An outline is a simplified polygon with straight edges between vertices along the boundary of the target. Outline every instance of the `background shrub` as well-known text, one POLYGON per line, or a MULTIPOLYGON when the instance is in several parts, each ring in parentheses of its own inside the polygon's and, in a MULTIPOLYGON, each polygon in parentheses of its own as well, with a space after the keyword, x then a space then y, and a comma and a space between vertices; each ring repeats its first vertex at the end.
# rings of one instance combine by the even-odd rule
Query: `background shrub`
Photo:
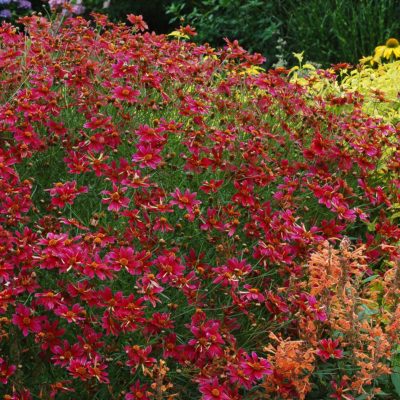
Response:
POLYGON ((363 56, 371 54, 377 44, 383 44, 389 36, 396 36, 399 32, 400 2, 393 0, 358 0, 354 1, 340 0, 309 0, 301 2, 292 2, 283 30, 283 36, 287 38, 291 50, 295 51, 304 50, 306 57, 323 65, 345 61, 355 63, 363 56))
POLYGON ((195 27, 198 32, 197 41, 207 41, 213 45, 220 45, 222 38, 226 36, 232 39, 238 39, 240 44, 248 50, 262 53, 267 59, 267 65, 271 66, 277 59, 279 39, 283 39, 286 43, 284 50, 286 58, 290 58, 292 52, 304 50, 307 58, 324 66, 344 61, 355 63, 360 57, 371 53, 376 45, 385 41, 388 36, 396 36, 398 32, 398 23, 400 15, 400 6, 396 0, 323 0, 287 1, 275 0, 266 2, 259 0, 238 1, 216 0, 186 1, 178 0, 167 7, 167 11, 172 17, 171 21, 175 22, 183 15, 185 22, 195 27))
POLYGON ((219 46, 224 44, 223 38, 227 37, 230 39, 239 39, 241 45, 245 46, 249 50, 255 52, 262 52, 269 55, 273 54, 278 32, 282 23, 277 12, 276 1, 267 2, 260 0, 250 0, 245 2, 238 0, 201 0, 203 1, 189 2, 185 1, 175 2, 166 10, 172 17, 171 22, 179 21, 179 17, 183 16, 186 22, 194 26, 198 32, 197 41, 202 42, 206 41, 211 43, 212 45, 219 46))

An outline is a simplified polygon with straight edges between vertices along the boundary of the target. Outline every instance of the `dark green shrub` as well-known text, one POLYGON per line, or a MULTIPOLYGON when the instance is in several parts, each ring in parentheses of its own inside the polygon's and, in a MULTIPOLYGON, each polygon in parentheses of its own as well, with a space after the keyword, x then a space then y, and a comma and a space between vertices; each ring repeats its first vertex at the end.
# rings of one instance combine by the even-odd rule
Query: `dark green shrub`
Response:
POLYGON ((388 37, 399 35, 400 3, 396 0, 306 0, 292 4, 288 13, 283 33, 292 51, 304 50, 306 58, 324 65, 345 61, 355 63, 362 57, 373 53, 374 48, 379 44, 384 43, 388 37))
POLYGON ((202 42, 206 41, 213 45, 218 46, 224 44, 223 38, 227 37, 232 40, 237 38, 240 44, 248 50, 255 52, 261 52, 268 57, 268 61, 271 62, 271 56, 274 55, 274 48, 281 23, 276 12, 276 1, 250 0, 246 1, 236 0, 203 0, 199 1, 175 1, 172 5, 168 7, 167 12, 171 17, 171 21, 175 22, 179 21, 180 17, 184 17, 184 22, 194 26, 198 32, 197 41, 202 42))
POLYGON ((396 0, 305 0, 301 1, 287 0, 245 0, 205 0, 193 1, 176 0, 166 8, 173 22, 179 21, 180 16, 184 18, 185 22, 196 27, 198 34, 197 41, 206 41, 215 46, 223 44, 222 38, 238 39, 240 44, 248 50, 262 53, 267 59, 268 67, 277 60, 276 56, 290 58, 292 52, 304 51, 306 58, 325 66, 343 61, 356 63, 361 56, 371 54, 376 45, 384 42, 390 36, 395 36, 399 34, 400 3, 396 0), (278 39, 283 40, 286 44, 284 49, 277 51, 278 39))
POLYGON ((141 0, 131 1, 111 0, 108 8, 103 8, 104 0, 85 0, 84 4, 89 12, 93 10, 108 14, 111 20, 116 21, 126 21, 126 15, 128 14, 143 15, 144 19, 148 24, 151 31, 153 30, 159 33, 166 33, 171 30, 169 22, 169 18, 166 14, 165 10, 172 2, 172 0, 141 0))

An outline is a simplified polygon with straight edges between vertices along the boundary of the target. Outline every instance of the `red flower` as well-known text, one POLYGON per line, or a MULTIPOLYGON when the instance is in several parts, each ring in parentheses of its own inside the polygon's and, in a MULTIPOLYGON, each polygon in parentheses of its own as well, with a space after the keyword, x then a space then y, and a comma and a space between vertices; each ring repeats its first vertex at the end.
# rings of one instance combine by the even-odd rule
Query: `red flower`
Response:
POLYGON ((65 157, 63 160, 69 168, 68 172, 72 174, 78 174, 83 173, 89 171, 89 163, 86 157, 83 155, 75 151, 69 151, 68 153, 68 157, 65 157))
POLYGON ((201 204, 201 200, 196 200, 196 194, 197 196, 197 192, 191 193, 189 189, 186 189, 184 193, 181 192, 179 188, 176 188, 174 192, 171 193, 172 198, 174 199, 170 201, 171 206, 172 205, 177 205, 179 209, 185 209, 189 212, 191 212, 195 206, 201 204))
POLYGON ((62 208, 67 204, 73 204, 74 200, 79 194, 88 192, 88 187, 84 186, 78 189, 76 181, 67 182, 63 183, 59 182, 55 183, 53 189, 46 189, 46 191, 49 191, 52 198, 51 203, 55 206, 62 208))
POLYGON ((249 390, 253 385, 253 381, 241 367, 236 365, 231 365, 227 367, 229 372, 230 377, 230 381, 233 383, 237 383, 249 390))
POLYGON ((66 319, 68 323, 70 323, 80 321, 84 321, 86 313, 83 307, 82 307, 78 304, 73 304, 72 309, 68 309, 67 305, 62 305, 58 306, 55 310, 55 314, 61 316, 61 317, 66 319))
POLYGON ((202 400, 231 400, 231 397, 228 395, 226 385, 221 385, 216 377, 205 379, 201 380, 199 386, 199 390, 202 394, 202 400))
POLYGON ((182 276, 185 269, 185 266, 180 263, 179 259, 174 256, 176 255, 172 255, 164 256, 166 255, 161 255, 154 260, 153 265, 155 265, 159 272, 156 276, 163 283, 171 283, 177 280, 181 276, 182 276))
POLYGON ((161 153, 162 149, 158 147, 153 147, 147 144, 138 144, 137 148, 137 152, 132 156, 132 162, 139 162, 139 167, 142 168, 148 167, 152 169, 156 169, 163 159, 158 155, 161 153))
POLYGON ((113 185, 113 191, 102 191, 101 193, 109 196, 107 197, 102 199, 102 203, 107 204, 109 204, 108 209, 109 211, 113 211, 118 212, 121 208, 125 208, 129 206, 130 200, 129 198, 123 196, 123 194, 127 191, 127 187, 119 188, 114 184, 113 185))
POLYGON ((72 381, 70 380, 65 380, 63 381, 57 381, 56 383, 50 384, 51 391, 50 392, 50 398, 53 399, 59 394, 57 393, 75 392, 75 389, 68 387, 67 384, 71 384, 72 381))
POLYGON ((81 346, 77 343, 71 346, 67 340, 64 340, 62 345, 56 345, 51 347, 51 351, 54 355, 53 354, 52 360, 54 364, 63 367, 67 366, 69 364, 70 360, 79 358, 83 356, 84 352, 81 346))
POLYGON ((226 264, 216 268, 214 270, 217 276, 212 283, 221 283, 222 286, 226 286, 230 285, 235 288, 238 287, 239 280, 243 279, 243 277, 251 272, 251 265, 244 260, 239 261, 236 257, 228 259, 226 264))
POLYGON ((148 29, 148 27, 147 23, 143 20, 143 16, 141 15, 128 14, 127 17, 128 21, 134 25, 136 29, 143 32, 144 31, 148 29))
POLYGON ((91 362, 88 367, 88 371, 89 375, 93 378, 96 378, 99 383, 110 383, 109 379, 108 378, 108 373, 104 370, 108 367, 105 364, 101 363, 97 356, 91 362))
POLYGON ((16 171, 11 166, 17 162, 16 158, 11 157, 0 148, 0 175, 3 179, 7 179, 11 177, 16 175, 16 171))
POLYGON ((153 225, 153 229, 154 231, 169 232, 173 231, 174 229, 168 222, 168 220, 164 217, 157 217, 153 225))
POLYGON ((36 343, 41 343, 41 349, 46 350, 55 346, 59 345, 61 342, 60 337, 64 336, 65 330, 58 328, 58 320, 51 322, 45 320, 42 326, 42 330, 36 335, 35 340, 36 343))
POLYGON ((87 122, 82 126, 85 128, 92 129, 96 129, 103 128, 109 124, 110 121, 111 123, 111 117, 97 116, 99 117, 94 116, 87 122))
POLYGON ((212 320, 206 321, 197 326, 197 322, 193 316, 192 326, 189 328, 195 337, 195 339, 189 340, 188 344, 194 347, 198 355, 204 355, 210 358, 220 357, 223 353, 222 345, 225 343, 219 331, 220 325, 220 321, 212 320))
POLYGON ((241 299, 244 299, 248 301, 254 301, 260 303, 261 303, 265 300, 265 296, 262 294, 258 288, 255 288, 248 284, 246 284, 243 286, 245 290, 238 292, 240 296, 241 299))
POLYGON ((59 293, 57 294, 51 291, 43 293, 35 293, 36 303, 43 306, 48 310, 51 310, 61 302, 61 296, 59 293))
POLYGON ((207 211, 207 219, 203 218, 200 219, 204 222, 200 225, 200 229, 205 231, 215 229, 220 231, 224 231, 225 226, 222 222, 218 211, 214 208, 208 208, 207 211))
POLYGON ((267 360, 263 358, 259 358, 255 352, 252 352, 251 355, 245 354, 244 359, 240 364, 240 366, 248 377, 253 381, 262 379, 265 375, 269 375, 273 373, 271 368, 271 364, 267 360))
POLYGON ((140 95, 140 91, 138 90, 134 90, 129 86, 118 86, 114 89, 113 93, 113 97, 119 100, 125 101, 131 104, 138 102, 138 96, 140 95))
POLYGON ((339 341, 338 339, 334 340, 330 339, 323 339, 319 341, 319 343, 320 348, 316 351, 316 354, 320 356, 323 361, 327 361, 330 358, 340 359, 343 358, 343 350, 337 348, 339 345, 339 341))
POLYGON ((125 351, 129 359, 126 363, 126 365, 132 367, 132 371, 136 371, 136 370, 139 365, 143 365, 147 367, 151 367, 156 361, 154 357, 148 357, 152 350, 152 346, 148 346, 143 349, 137 345, 131 346, 125 346, 125 351))
POLYGON ((33 311, 29 308, 19 303, 16 307, 16 313, 12 315, 12 320, 13 324, 17 326, 22 330, 23 336, 27 336, 31 331, 36 333, 41 331, 41 328, 43 317, 36 317, 32 316, 33 311))
POLYGON ((221 187, 224 181, 222 180, 216 180, 212 179, 209 181, 204 181, 202 185, 200 187, 201 190, 208 194, 213 193, 217 193, 219 188, 221 187))
POLYGON ((16 366, 14 365, 10 365, 5 362, 3 358, 0 357, 0 382, 3 384, 7 384, 8 380, 9 377, 13 375, 16 370, 16 366))
POLYGON ((125 400, 150 400, 150 397, 147 396, 150 394, 147 389, 147 385, 142 385, 141 386, 139 382, 137 382, 129 388, 130 392, 125 395, 125 400))
POLYGON ((88 380, 92 377, 90 371, 89 372, 90 363, 88 359, 84 357, 79 357, 81 358, 77 358, 71 359, 67 369, 74 378, 78 378, 83 381, 87 381, 88 380))

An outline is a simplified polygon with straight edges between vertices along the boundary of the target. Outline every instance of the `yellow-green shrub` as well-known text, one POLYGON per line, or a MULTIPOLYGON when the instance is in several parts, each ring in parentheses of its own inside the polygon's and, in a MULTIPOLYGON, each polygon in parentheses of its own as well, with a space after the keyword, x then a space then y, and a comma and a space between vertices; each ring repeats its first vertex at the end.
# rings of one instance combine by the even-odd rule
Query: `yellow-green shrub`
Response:
POLYGON ((400 121, 400 100, 399 96, 400 90, 400 60, 385 64, 381 64, 376 68, 366 65, 352 71, 343 79, 340 86, 343 91, 360 92, 364 97, 363 110, 370 115, 383 118, 385 122, 396 124, 400 121))

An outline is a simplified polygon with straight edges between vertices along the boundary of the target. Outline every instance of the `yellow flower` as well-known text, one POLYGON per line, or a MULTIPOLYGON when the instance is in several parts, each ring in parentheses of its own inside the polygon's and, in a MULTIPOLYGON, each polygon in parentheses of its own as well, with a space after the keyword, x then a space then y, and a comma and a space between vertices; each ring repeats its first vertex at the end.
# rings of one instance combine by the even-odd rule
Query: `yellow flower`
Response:
POLYGON ((398 40, 394 38, 390 38, 386 41, 386 45, 376 47, 375 50, 374 58, 373 58, 375 62, 380 62, 382 58, 388 60, 392 61, 395 59, 400 58, 400 44, 398 40))

